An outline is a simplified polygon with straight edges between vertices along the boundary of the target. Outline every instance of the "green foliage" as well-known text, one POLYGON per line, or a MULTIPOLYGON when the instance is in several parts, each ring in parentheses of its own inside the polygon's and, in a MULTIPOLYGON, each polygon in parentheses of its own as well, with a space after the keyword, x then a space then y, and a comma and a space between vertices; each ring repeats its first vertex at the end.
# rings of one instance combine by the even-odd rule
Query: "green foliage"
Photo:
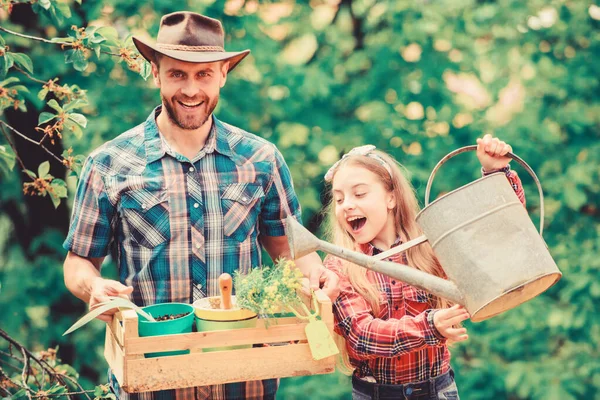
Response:
POLYGON ((0 174, 6 175, 13 169, 16 159, 14 153, 9 149, 5 146, 0 146, 0 174))
MULTIPOLYGON (((60 43, 81 43, 79 48, 19 39, 3 31, 0 37, 0 80, 0 112, 11 107, 36 109, 41 125, 53 126, 61 112, 44 101, 50 97, 70 118, 62 139, 75 172, 86 153, 143 121, 161 98, 148 81, 149 64, 134 55, 129 33, 147 30, 155 37, 161 14, 189 8, 222 20, 227 33, 226 49, 252 49, 252 53, 229 77, 216 112, 218 117, 275 143, 287 159, 304 212, 304 221, 315 227, 329 191, 321 176, 349 148, 368 143, 387 151, 407 167, 420 199, 431 169, 446 153, 490 132, 506 141, 534 168, 544 187, 546 220, 544 238, 564 276, 552 289, 530 302, 481 324, 467 324, 470 340, 452 349, 461 399, 592 399, 600 396, 600 309, 600 221, 600 118, 599 91, 600 7, 590 2, 553 0, 548 2, 511 0, 482 2, 446 0, 431 2, 358 0, 335 2, 216 2, 208 0, 192 4, 179 0, 149 4, 134 1, 73 3, 74 13, 60 11, 66 3, 47 0, 34 3, 46 32, 56 32, 60 43), (27 79, 15 66, 47 83, 60 75, 60 84, 45 85, 27 79), (73 110, 66 105, 84 95, 88 104, 73 110), (65 32, 69 25, 83 26, 85 30, 65 32), (119 35, 109 26, 119 26, 119 35)), ((74 368, 103 372, 101 322, 64 340, 59 336, 80 314, 63 310, 51 324, 50 315, 77 304, 62 286, 60 235, 51 231, 36 239, 37 246, 49 245, 54 253, 29 259, 16 243, 8 213, 0 208, 0 308, 10 310, 2 328, 28 341, 29 346, 72 345, 75 351, 74 368)), ((349 378, 335 374, 282 380, 280 398, 349 398, 349 378)), ((434 184, 435 194, 451 190, 479 176, 475 156, 462 155, 440 171, 434 184)), ((0 206, 12 200, 23 202, 10 145, 0 135, 0 206)), ((539 204, 532 181, 522 173, 528 197, 528 208, 535 222, 539 216, 539 204)), ((3 19, 2 27, 26 33, 25 29, 3 19)))
POLYGON ((304 276, 295 266, 293 262, 282 258, 277 260, 276 264, 271 267, 264 267, 254 268, 244 275, 236 271, 234 277, 234 285, 236 292, 237 305, 260 315, 269 316, 282 309, 293 309, 299 305, 301 301, 296 291, 301 287, 300 279, 304 276))

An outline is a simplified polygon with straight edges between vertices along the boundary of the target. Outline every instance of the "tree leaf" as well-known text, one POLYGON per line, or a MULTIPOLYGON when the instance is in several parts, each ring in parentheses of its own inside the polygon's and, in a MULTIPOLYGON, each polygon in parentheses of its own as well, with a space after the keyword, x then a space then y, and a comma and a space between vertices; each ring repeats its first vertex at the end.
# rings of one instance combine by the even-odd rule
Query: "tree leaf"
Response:
POLYGON ((39 100, 44 100, 46 97, 49 91, 49 89, 47 88, 42 88, 44 89, 40 90, 37 96, 39 100))
POLYGON ((30 178, 35 179, 37 179, 37 175, 32 171, 25 169, 22 171, 27 174, 30 178))
POLYGON ((119 36, 117 31, 114 27, 110 26, 102 26, 104 27, 99 27, 96 31, 97 34, 101 35, 105 38, 108 39, 117 40, 119 36))
POLYGON ((51 1, 49 0, 41 0, 37 3, 41 4, 39 5, 46 10, 49 10, 52 5, 51 1))
POLYGON ((55 209, 57 209, 61 202, 60 198, 54 193, 49 192, 49 195, 55 209))
POLYGON ((75 51, 73 55, 73 60, 74 68, 78 71, 82 72, 83 71, 87 68, 88 62, 83 51, 75 51))
POLYGON ((22 85, 18 85, 16 86, 12 86, 11 89, 16 90, 20 92, 22 92, 29 93, 29 89, 26 87, 22 85))
POLYGON ((68 116, 68 118, 76 123, 82 127, 85 128, 87 124, 87 119, 83 114, 75 113, 69 113, 68 116))
POLYGON ((4 146, 0 145, 0 171, 7 176, 9 172, 13 170, 16 161, 16 157, 14 153, 8 148, 4 146))
POLYGON ((8 67, 6 55, 1 57, 0 58, 0 79, 5 77, 7 73, 8 69, 8 67))
POLYGON ((66 18, 70 18, 71 16, 71 10, 68 3, 57 2, 56 4, 55 2, 55 8, 66 18))
POLYGON ((63 133, 65 132, 69 132, 73 134, 77 139, 79 139, 83 136, 83 132, 81 128, 78 124, 74 122, 70 119, 67 119, 64 123, 64 128, 63 133))
POLYGON ((53 188, 55 194, 60 198, 66 198, 68 193, 67 189, 66 182, 60 179, 53 179, 51 183, 51 187, 53 188))
POLYGON ((55 99, 52 99, 48 101, 47 105, 56 111, 60 113, 60 112, 64 112, 62 108, 55 99))
POLYGON ((32 61, 29 56, 23 53, 11 53, 15 63, 25 69, 28 73, 33 73, 33 65, 32 61))
POLYGON ((6 60, 7 64, 7 68, 10 69, 14 64, 14 59, 12 55, 12 53, 7 52, 5 55, 6 60))
POLYGON ((44 161, 46 162, 41 163, 38 168, 38 177, 42 179, 46 178, 47 177, 50 170, 50 165, 49 161, 44 161))
POLYGON ((41 112, 38 119, 38 126, 43 124, 47 123, 53 119, 57 117, 57 116, 58 115, 47 112, 41 112))
POLYGON ((80 99, 76 99, 68 103, 63 106, 63 110, 66 112, 79 108, 81 108, 87 106, 88 104, 87 100, 80 99))
POLYGON ((64 19, 63 15, 57 7, 53 6, 48 10, 52 18, 58 25, 62 25, 64 21, 64 19))
POLYGON ((143 62, 142 63, 140 69, 140 74, 144 80, 147 80, 150 75, 152 70, 151 68, 151 64, 145 61, 143 62))
POLYGON ((14 83, 19 82, 19 78, 15 77, 11 77, 1 82, 0 83, 0 87, 5 87, 12 83, 14 83))

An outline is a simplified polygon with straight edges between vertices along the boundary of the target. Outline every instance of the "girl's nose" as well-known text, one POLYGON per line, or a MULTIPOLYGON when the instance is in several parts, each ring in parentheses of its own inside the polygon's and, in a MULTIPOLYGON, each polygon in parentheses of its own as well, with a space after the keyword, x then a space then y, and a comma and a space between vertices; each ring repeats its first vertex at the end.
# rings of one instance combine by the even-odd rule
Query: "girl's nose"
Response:
POLYGON ((353 202, 348 199, 345 199, 342 204, 342 209, 345 210, 351 210, 355 208, 355 206, 353 202))

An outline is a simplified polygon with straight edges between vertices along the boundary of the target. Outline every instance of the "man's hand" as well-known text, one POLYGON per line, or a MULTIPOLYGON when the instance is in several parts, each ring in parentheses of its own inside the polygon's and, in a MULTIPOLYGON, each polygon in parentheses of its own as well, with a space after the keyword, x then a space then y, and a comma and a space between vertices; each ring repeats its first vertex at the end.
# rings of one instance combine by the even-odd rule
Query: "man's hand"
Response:
POLYGON ((496 138, 492 138, 491 134, 487 134, 482 138, 477 138, 477 156, 483 168, 484 172, 488 172, 500 169, 506 167, 511 160, 510 157, 505 156, 508 152, 512 152, 512 147, 508 144, 496 138))
POLYGON ((332 271, 327 269, 320 265, 314 267, 310 270, 308 288, 301 289, 307 294, 310 294, 310 289, 322 289, 327 296, 334 302, 337 298, 340 292, 339 285, 339 277, 332 271))
POLYGON ((469 314, 463 306, 457 304, 447 309, 440 309, 436 311, 433 317, 434 326, 442 336, 452 341, 457 342, 463 341, 468 339, 468 337, 466 328, 454 328, 454 326, 470 318, 469 314))
MULTIPOLYGON (((133 287, 124 285, 117 281, 113 280, 105 279, 101 277, 96 277, 91 281, 90 288, 90 299, 89 304, 90 310, 94 309, 101 303, 108 301, 109 297, 120 297, 129 299, 128 295, 133 292, 133 287)), ((113 314, 117 312, 117 309, 111 309, 98 316, 97 318, 105 322, 109 322, 113 319, 113 314)))

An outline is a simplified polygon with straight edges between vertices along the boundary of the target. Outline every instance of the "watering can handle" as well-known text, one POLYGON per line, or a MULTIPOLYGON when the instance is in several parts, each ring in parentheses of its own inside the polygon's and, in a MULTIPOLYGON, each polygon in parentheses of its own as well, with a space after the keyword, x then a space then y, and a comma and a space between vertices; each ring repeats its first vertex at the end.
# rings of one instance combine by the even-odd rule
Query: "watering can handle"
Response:
MULTIPOLYGON (((544 198, 542 188, 539 180, 535 173, 525 161, 511 152, 505 154, 514 160, 518 163, 531 175, 537 186, 540 198, 540 224, 539 231, 541 237, 543 233, 544 211, 544 198)), ((469 145, 471 146, 466 146, 453 151, 441 159, 432 171, 427 183, 425 198, 425 205, 426 207, 429 203, 430 190, 436 173, 442 165, 450 159, 459 154, 470 151, 474 151, 477 149, 477 145, 469 145)))

